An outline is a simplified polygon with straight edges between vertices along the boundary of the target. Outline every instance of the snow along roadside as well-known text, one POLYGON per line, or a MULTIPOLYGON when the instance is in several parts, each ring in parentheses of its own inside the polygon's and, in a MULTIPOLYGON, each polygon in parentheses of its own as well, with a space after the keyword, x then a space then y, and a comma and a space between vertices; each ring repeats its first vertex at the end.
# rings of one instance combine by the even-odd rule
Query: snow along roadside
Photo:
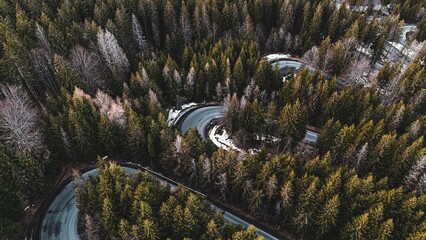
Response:
POLYGON ((182 105, 180 110, 179 110, 172 108, 168 111, 168 117, 167 122, 169 126, 175 125, 176 121, 180 118, 180 116, 194 107, 195 107, 199 104, 193 102, 186 104, 182 105))
POLYGON ((216 146, 218 146, 218 147, 228 151, 231 150, 235 150, 239 152, 244 152, 244 151, 236 146, 230 138, 225 129, 222 129, 222 133, 220 134, 216 133, 219 127, 222 127, 219 125, 215 125, 209 132, 209 137, 216 146))

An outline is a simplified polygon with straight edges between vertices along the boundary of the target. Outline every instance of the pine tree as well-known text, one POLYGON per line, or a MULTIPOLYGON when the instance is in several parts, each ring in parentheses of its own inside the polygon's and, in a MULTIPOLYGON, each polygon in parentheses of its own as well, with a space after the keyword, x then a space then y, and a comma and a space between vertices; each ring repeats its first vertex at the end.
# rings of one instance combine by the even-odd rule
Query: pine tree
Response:
POLYGON ((143 239, 152 240, 154 240, 159 239, 159 235, 156 224, 151 220, 147 219, 143 221, 142 226, 143 230, 143 234, 142 235, 143 239))
POLYGON ((105 153, 109 155, 114 155, 118 153, 119 141, 120 137, 119 132, 116 126, 113 125, 106 117, 102 116, 101 115, 98 125, 98 137, 100 145, 103 147, 105 153))
POLYGON ((99 121, 99 115, 96 109, 89 101, 81 90, 77 89, 76 90, 73 97, 70 101, 70 106, 67 112, 68 131, 71 137, 73 146, 76 150, 80 157, 86 161, 93 161, 96 157, 99 151, 97 137, 97 128, 96 126, 99 121))
POLYGON ((304 138, 305 134, 305 127, 307 123, 307 117, 306 108, 302 107, 299 101, 295 101, 297 102, 293 104, 287 104, 282 110, 280 114, 279 120, 278 131, 280 135, 281 139, 281 143, 288 147, 294 147, 298 142, 304 138))
POLYGON ((321 70, 325 72, 331 58, 329 48, 330 50, 331 41, 329 37, 326 38, 326 39, 322 41, 318 50, 318 61, 316 64, 319 68, 321 70))
POLYGON ((335 76, 333 75, 339 76, 342 71, 344 66, 345 60, 345 49, 341 41, 338 41, 334 46, 332 50, 331 55, 330 61, 329 63, 330 75, 335 76))
POLYGON ((238 124, 239 106, 239 102, 235 93, 232 97, 229 95, 225 98, 223 106, 223 123, 228 131, 232 133, 236 132, 239 128, 238 124))
POLYGON ((126 132, 126 144, 129 151, 129 153, 133 161, 140 162, 143 160, 144 155, 144 151, 146 140, 145 138, 143 126, 142 126, 139 118, 135 112, 133 110, 129 109, 127 112, 127 118, 128 120, 126 132))
POLYGON ((368 237, 368 228, 369 214, 365 213, 361 215, 352 219, 351 222, 346 224, 340 235, 340 238, 343 239, 359 240, 364 239, 368 237))
POLYGON ((116 236, 117 230, 115 225, 117 221, 115 213, 113 209, 113 206, 109 198, 104 198, 102 206, 102 219, 104 227, 107 232, 109 237, 112 238, 115 236, 116 236))
POLYGON ((244 70, 244 65, 243 65, 241 57, 239 57, 235 63, 235 65, 233 71, 233 78, 234 80, 233 89, 238 95, 242 95, 243 90, 247 84, 247 79, 246 74, 244 70))
POLYGON ((201 238, 203 240, 214 240, 221 239, 220 233, 217 225, 213 219, 207 224, 207 229, 206 231, 201 238))
MULTIPOLYGON (((344 159, 354 157, 351 155, 348 156, 348 150, 349 149, 353 146, 355 139, 355 129, 354 125, 350 125, 352 126, 344 126, 339 132, 334 140, 334 144, 331 148, 335 161, 341 161, 344 159)), ((353 153, 349 153, 350 154, 355 154, 353 153)))
POLYGON ((320 39, 324 31, 323 23, 322 23, 324 16, 323 17, 324 12, 324 8, 322 3, 320 2, 317 6, 315 10, 315 12, 312 18, 312 20, 309 30, 310 28, 310 34, 312 37, 312 38, 316 40, 316 42, 320 39))
POLYGON ((340 203, 338 194, 336 194, 326 203, 320 211, 318 216, 317 218, 318 230, 317 235, 318 233, 318 238, 320 238, 329 232, 333 228, 337 225, 338 220, 339 208, 340 203))

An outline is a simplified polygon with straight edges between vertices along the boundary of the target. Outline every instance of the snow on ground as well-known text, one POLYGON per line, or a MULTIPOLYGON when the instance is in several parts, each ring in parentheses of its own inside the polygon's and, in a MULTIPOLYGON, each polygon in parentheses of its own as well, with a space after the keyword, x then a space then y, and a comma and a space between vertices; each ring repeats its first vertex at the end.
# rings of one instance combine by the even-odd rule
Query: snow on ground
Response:
POLYGON ((404 45, 398 42, 394 42, 388 41, 389 44, 399 51, 402 51, 404 47, 404 45))
POLYGON ((269 62, 273 61, 285 58, 291 58, 291 55, 285 54, 269 54, 271 55, 267 55, 265 58, 269 61, 271 61, 269 62))
POLYGON ((232 140, 227 133, 225 129, 222 128, 222 132, 221 133, 217 133, 217 131, 220 126, 221 125, 215 125, 209 133, 209 137, 215 145, 223 149, 228 151, 231 150, 235 150, 240 152, 244 152, 243 150, 235 146, 235 145, 232 140))
MULTIPOLYGON (((237 147, 230 138, 225 129, 220 125, 216 125, 211 129, 209 133, 209 137, 216 146, 223 149, 228 151, 230 150, 234 150, 239 152, 244 155, 247 153, 243 150, 237 147), (217 133, 219 128, 221 128, 221 133, 217 133)), ((259 150, 255 148, 251 148, 246 151, 250 154, 255 155, 259 153, 259 150)), ((273 142, 275 140, 274 136, 273 138, 273 142)))
POLYGON ((407 40, 407 33, 410 32, 414 31, 416 29, 416 25, 404 25, 406 26, 402 26, 401 29, 402 30, 401 33, 399 41, 401 44, 405 44, 405 43, 407 40))
POLYGON ((370 48, 366 48, 362 46, 358 46, 357 48, 357 52, 358 51, 368 56, 371 56, 372 54, 372 50, 370 48))
POLYGON ((192 103, 185 104, 180 107, 180 109, 175 109, 173 108, 168 111, 168 117, 167 121, 169 125, 170 126, 174 124, 180 114, 185 112, 187 112, 183 110, 186 110, 192 107, 197 105, 197 103, 191 102, 192 103))
POLYGON ((281 141, 281 139, 270 135, 256 135, 255 140, 257 140, 275 143, 281 141))

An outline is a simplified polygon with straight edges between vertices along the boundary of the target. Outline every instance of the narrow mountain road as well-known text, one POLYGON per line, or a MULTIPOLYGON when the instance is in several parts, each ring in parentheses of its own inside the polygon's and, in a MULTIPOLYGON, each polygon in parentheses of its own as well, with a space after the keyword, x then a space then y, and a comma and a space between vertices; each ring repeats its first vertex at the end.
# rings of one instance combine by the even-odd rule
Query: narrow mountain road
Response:
MULTIPOLYGON (((78 215, 78 209, 76 203, 76 198, 72 181, 56 196, 49 206, 43 218, 39 236, 41 240, 80 240, 77 229, 78 215)), ((222 213, 224 217, 225 221, 232 223, 241 225, 245 227, 249 227, 249 223, 238 217, 228 212, 224 211, 219 207, 212 204, 212 208, 222 213)), ((176 188, 176 182, 163 176, 162 175, 151 170, 145 169, 155 176, 160 181, 169 185, 172 189, 176 188)), ((266 232, 258 228, 258 233, 266 239, 269 240, 277 240, 279 239, 266 232)), ((83 173, 83 178, 87 178, 90 176, 97 176, 98 174, 97 168, 83 173)), ((126 167, 122 167, 128 175, 138 172, 139 170, 135 168, 126 167)), ((195 192, 197 191, 190 189, 195 192)))
MULTIPOLYGON (((218 119, 222 117, 223 106, 208 106, 199 108, 193 110, 183 117, 177 127, 179 128, 182 133, 184 133, 190 128, 194 128, 198 130, 204 140, 208 138, 207 128, 213 120, 218 119)), ((318 137, 318 133, 308 130, 307 129, 304 139, 308 142, 314 144, 316 143, 318 137)))
MULTIPOLYGON (((76 203, 76 199, 74 191, 73 183, 71 182, 66 185, 49 206, 42 220, 42 224, 40 232, 40 239, 43 240, 75 240, 79 239, 77 229, 77 219, 78 209, 76 203)), ((87 178, 90 176, 97 176, 98 172, 97 169, 93 169, 83 174, 83 178, 87 178)), ((138 171, 137 169, 127 168, 129 167, 123 167, 126 173, 134 173, 138 171)))

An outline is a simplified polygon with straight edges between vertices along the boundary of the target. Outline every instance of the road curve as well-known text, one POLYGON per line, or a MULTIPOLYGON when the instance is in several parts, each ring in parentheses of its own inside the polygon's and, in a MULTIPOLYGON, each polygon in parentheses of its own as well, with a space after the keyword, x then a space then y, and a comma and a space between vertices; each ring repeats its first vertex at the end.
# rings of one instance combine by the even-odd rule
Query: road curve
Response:
POLYGON ((310 71, 315 72, 317 69, 305 64, 301 60, 288 58, 278 58, 270 60, 270 62, 273 66, 277 66, 282 76, 284 77, 288 75, 294 71, 296 72, 304 67, 307 67, 310 71))
POLYGON ((185 116, 179 124, 178 127, 183 134, 190 128, 196 128, 200 134, 203 139, 206 140, 208 136, 207 133, 207 128, 210 123, 214 120, 222 117, 222 112, 223 106, 206 106, 194 110, 185 116))
POLYGON ((399 43, 404 44, 406 43, 407 39, 407 34, 410 32, 414 31, 416 27, 415 25, 406 25, 401 27, 401 34, 399 39, 399 43))
MULTIPOLYGON (((74 191, 73 183, 71 182, 63 188, 63 189, 55 198, 49 206, 44 216, 42 221, 42 225, 40 231, 40 239, 43 240, 79 240, 77 229, 77 219, 78 209, 76 203, 76 199, 74 191)), ((97 176, 98 174, 97 169, 93 169, 83 174, 83 178, 87 178, 90 176, 97 176)), ((123 167, 126 173, 133 173, 138 171, 138 170, 126 167, 123 167)))
MULTIPOLYGON (((205 106, 207 107, 202 107, 194 110, 190 112, 185 116, 184 115, 178 127, 183 134, 190 128, 196 128, 199 132, 204 140, 206 140, 208 136, 207 132, 207 128, 213 120, 221 118, 223 115, 222 111, 224 107, 220 106, 205 106)), ((308 142, 314 144, 316 143, 318 137, 318 133, 308 130, 307 129, 304 139, 308 142)))
MULTIPOLYGON (((44 214, 42 225, 39 236, 41 240, 61 240, 65 239, 70 240, 79 240, 78 231, 77 232, 78 209, 76 203, 76 199, 73 184, 72 182, 68 184, 63 189, 56 197, 50 205, 45 215, 44 214)), ((222 213, 225 221, 235 224, 238 224, 248 228, 249 223, 228 212, 224 211, 220 208, 212 204, 212 208, 222 213)), ((151 170, 148 171, 161 182, 169 185, 172 189, 176 188, 175 182, 170 180, 151 170)), ((279 240, 276 238, 270 234, 258 228, 258 233, 266 239, 269 240, 279 240)), ((97 176, 98 174, 97 168, 83 173, 83 178, 87 178, 90 176, 97 176)), ((128 175, 140 171, 134 168, 122 167, 128 175)))

